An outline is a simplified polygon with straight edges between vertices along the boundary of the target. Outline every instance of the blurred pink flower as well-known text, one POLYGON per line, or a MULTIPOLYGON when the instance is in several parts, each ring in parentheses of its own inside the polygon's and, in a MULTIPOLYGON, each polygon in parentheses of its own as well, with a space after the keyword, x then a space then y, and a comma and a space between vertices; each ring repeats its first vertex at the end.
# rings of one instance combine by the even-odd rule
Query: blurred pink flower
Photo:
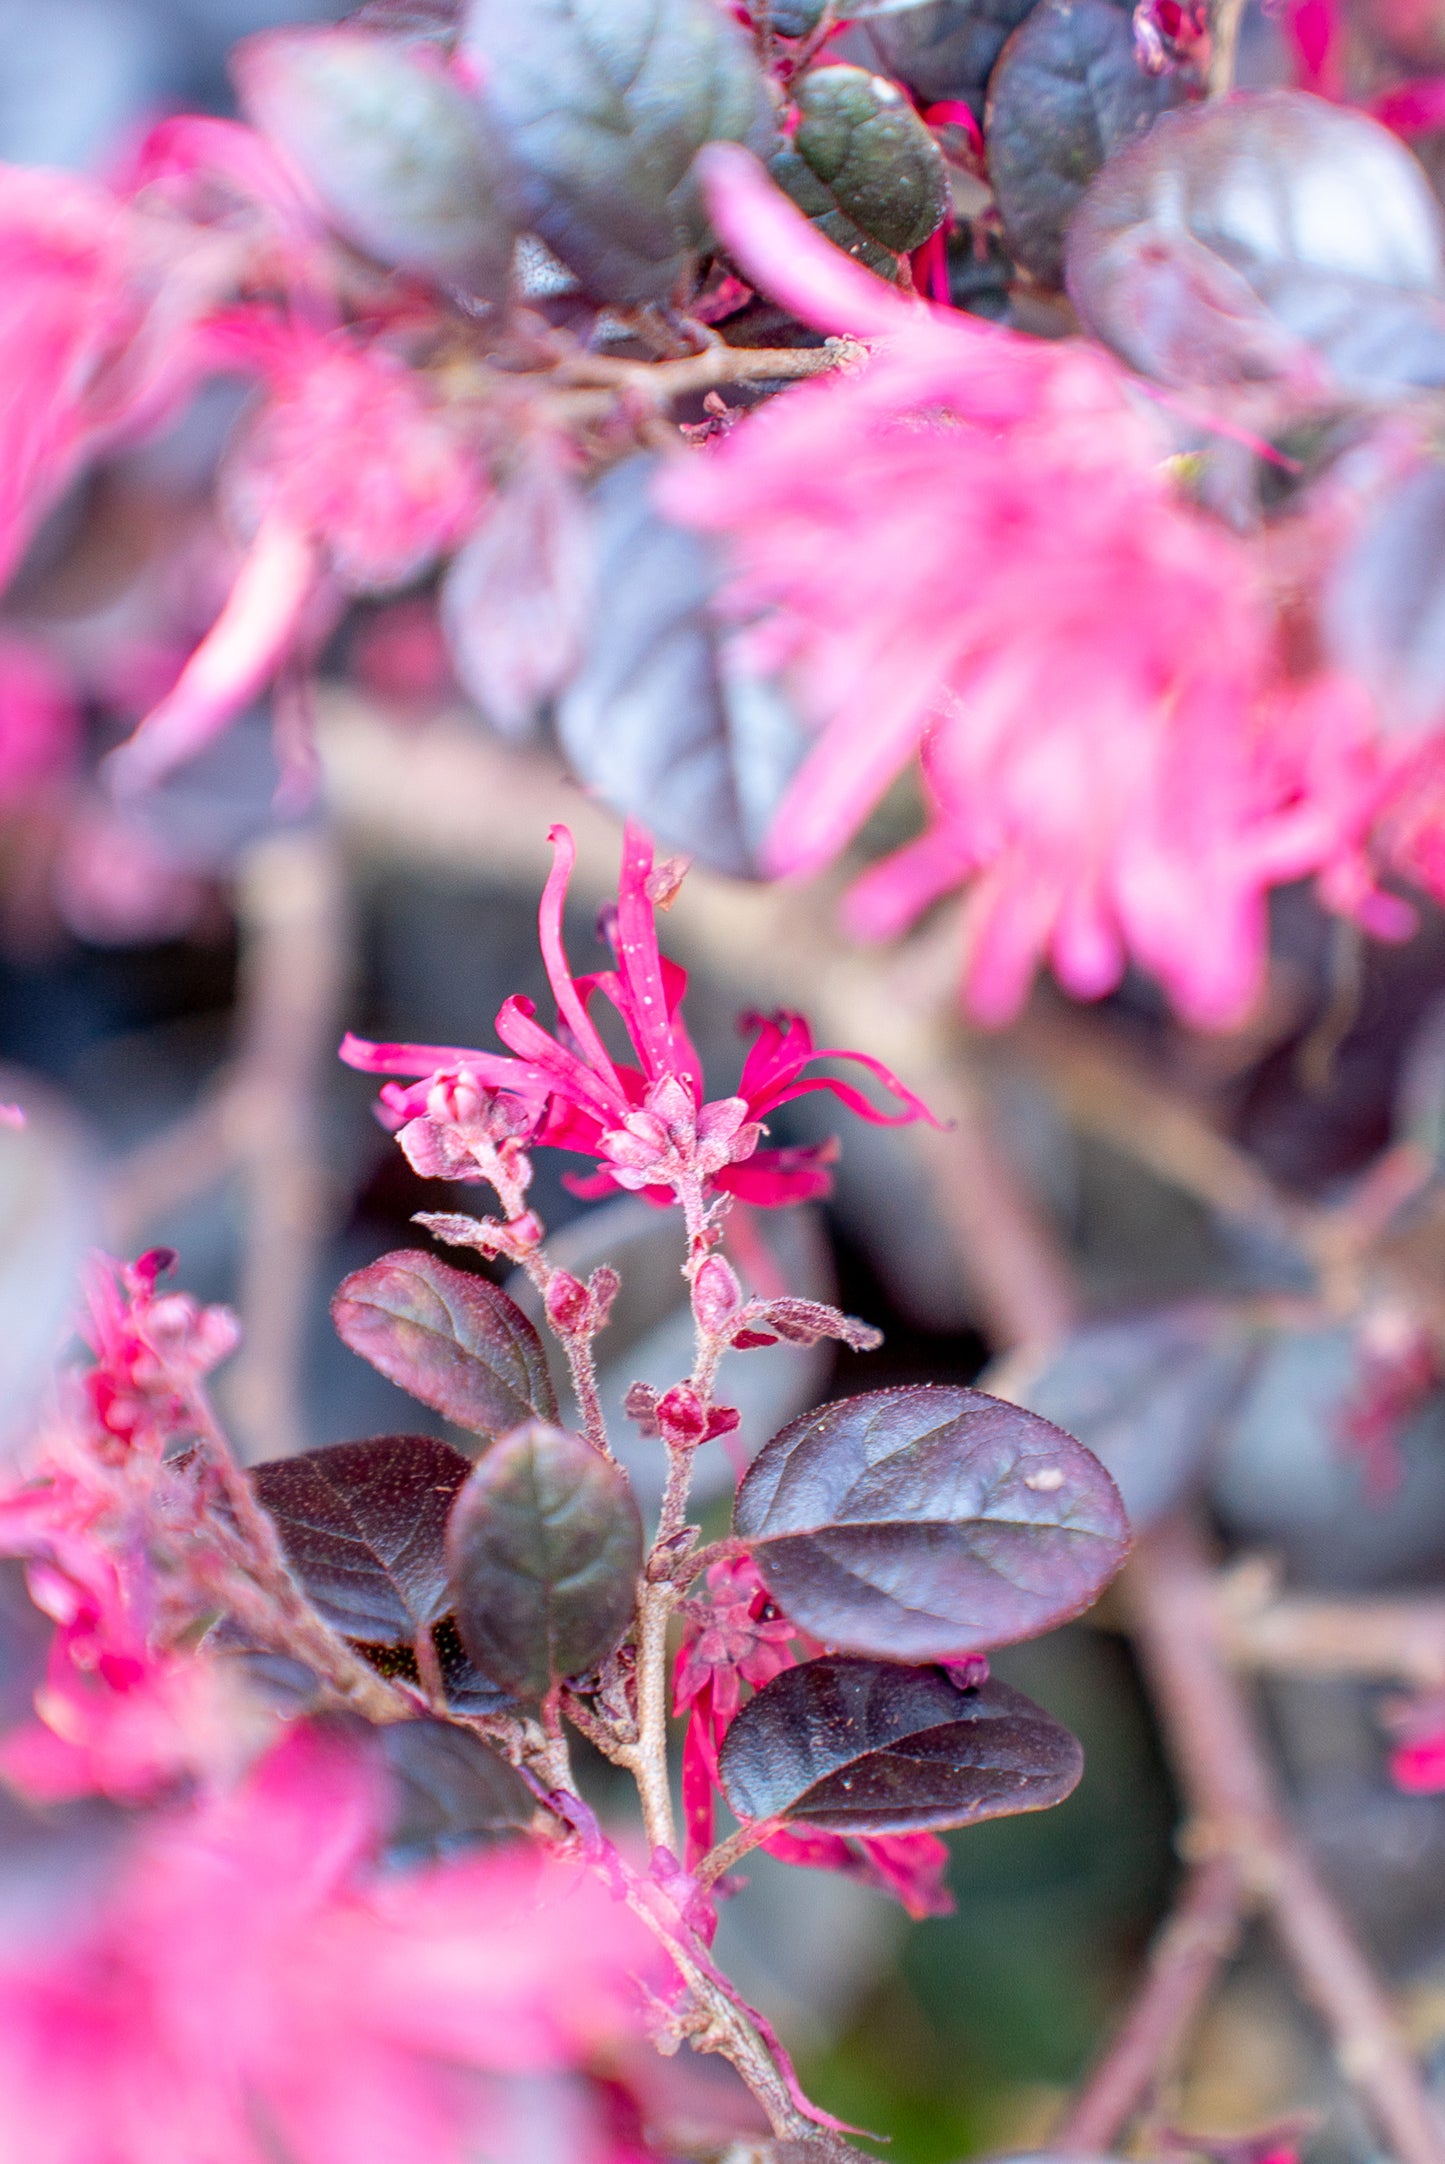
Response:
POLYGON ((1157 974, 1186 1018, 1207 1027, 1237 1023, 1259 992, 1267 888, 1328 864, 1358 823, 1349 806, 1306 794, 1303 747, 1283 700, 1267 698, 1276 668, 1272 614, 1247 545, 1176 499, 1165 464, 1170 445, 1120 367, 1097 348, 1033 339, 902 297, 821 240, 740 149, 712 145, 703 159, 715 223, 749 279, 818 328, 877 341, 865 363, 789 392, 664 477, 660 499, 671 516, 727 535, 737 576, 729 600, 764 662, 788 666, 820 733, 778 812, 766 853, 776 875, 806 875, 836 856, 916 752, 921 752, 929 815, 926 832, 853 888, 847 918, 857 937, 890 937, 947 889, 967 886, 967 1001, 979 1018, 1000 1023, 1016 1012, 1042 959, 1076 995, 1094 998, 1117 984, 1131 955, 1157 974))
MULTIPOLYGON (((456 2164, 480 2154, 524 2161, 547 2150, 528 2109, 536 2090, 508 2090, 514 2077, 559 2076, 640 2030, 636 1978, 658 1972, 650 1939, 594 1877, 527 1844, 407 1872, 377 1868, 386 1800, 376 1759, 352 1736, 305 1725, 294 1730, 233 1791, 152 1820, 138 1835, 101 1904, 43 1944, 18 1945, 0 1955, 0 2157, 36 2164, 261 2164, 283 2153, 292 2164, 456 2164)), ((617 2157, 604 2115, 583 2111, 571 2130, 577 2164, 617 2157)))
MULTIPOLYGON (((815 1650, 804 1633, 776 1608, 750 1557, 721 1560, 707 1570, 703 1592, 685 1603, 683 1636, 674 1674, 674 1714, 688 1717, 681 1771, 687 1866, 692 1869, 713 1845, 715 1800, 720 1790, 718 1752, 728 1728, 740 1709, 744 1684, 757 1690, 815 1650)), ((760 1844, 765 1852, 796 1865, 837 1871, 892 1893, 915 1918, 949 1912, 954 1905, 944 1883, 949 1853, 937 1835, 922 1833, 848 1838, 802 1825, 778 1829, 760 1844)))
POLYGON ((265 384, 266 399, 230 461, 222 492, 234 526, 250 540, 230 596, 173 687, 110 761, 113 779, 125 791, 147 786, 202 748, 269 684, 290 656, 308 657, 333 624, 341 593, 380 593, 410 584, 474 527, 486 495, 486 480, 474 456, 412 371, 382 347, 253 311, 214 321, 207 330, 211 364, 257 371, 265 384))
POLYGON ((40 784, 71 769, 79 752, 80 718, 76 696, 57 664, 39 646, 8 631, 0 634, 0 805, 24 796, 40 784))
POLYGON ((708 1102, 701 1066, 681 1013, 687 972, 660 955, 655 918, 660 889, 651 841, 630 821, 625 830, 618 902, 608 926, 618 968, 574 978, 563 947, 561 918, 576 850, 566 827, 553 827, 554 865, 544 890, 539 917, 541 948, 560 1017, 555 1036, 541 1028, 530 1000, 514 995, 499 1010, 495 1027, 511 1056, 452 1047, 368 1042, 347 1034, 340 1057, 366 1072, 426 1078, 406 1090, 390 1084, 380 1093, 387 1123, 400 1128, 412 1162, 429 1176, 478 1177, 469 1143, 457 1126, 457 1089, 475 1103, 478 1119, 490 1093, 502 1092, 524 1108, 533 1141, 598 1157, 596 1177, 568 1182, 576 1192, 640 1191, 656 1202, 723 1191, 765 1206, 779 1206, 826 1192, 829 1149, 760 1150, 766 1114, 805 1093, 828 1090, 866 1121, 891 1126, 932 1115, 882 1064, 862 1053, 815 1050, 807 1024, 793 1013, 749 1020, 758 1033, 744 1064, 738 1095, 708 1102), (803 1075, 814 1059, 847 1059, 865 1068, 901 1106, 897 1112, 880 1111, 854 1087, 830 1077, 803 1075), (590 1017, 589 1005, 598 992, 614 1005, 641 1065, 614 1063, 590 1017))

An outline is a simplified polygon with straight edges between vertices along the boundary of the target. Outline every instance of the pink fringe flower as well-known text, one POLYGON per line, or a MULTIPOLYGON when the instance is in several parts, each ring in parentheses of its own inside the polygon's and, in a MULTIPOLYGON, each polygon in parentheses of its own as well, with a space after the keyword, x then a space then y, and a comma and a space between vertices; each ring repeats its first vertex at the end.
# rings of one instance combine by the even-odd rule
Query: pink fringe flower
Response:
POLYGON ((410 584, 475 526, 487 489, 481 469, 444 415, 430 404, 418 378, 385 349, 261 315, 235 315, 210 326, 207 345, 214 363, 259 370, 268 389, 265 403, 231 464, 224 489, 234 524, 252 537, 229 598, 174 685, 111 760, 113 780, 126 792, 149 785, 204 747, 273 679, 289 657, 314 645, 334 621, 333 591, 378 593, 410 584))
POLYGON ((550 830, 555 860, 539 907, 540 944, 560 1018, 555 1036, 542 1029, 530 1000, 514 995, 499 1010, 495 1026, 508 1054, 439 1046, 368 1042, 348 1034, 340 1050, 344 1061, 367 1072, 426 1078, 406 1090, 389 1083, 380 1094, 386 1123, 401 1129, 414 1163, 432 1173, 451 1163, 463 1177, 476 1139, 454 1129, 458 1089, 473 1106, 501 1091, 526 1113, 520 1130, 538 1143, 598 1158, 597 1175, 568 1182, 581 1195, 638 1190, 660 1205, 725 1192, 764 1206, 782 1206, 827 1192, 830 1148, 761 1150, 766 1115, 802 1094, 827 1090, 863 1119, 890 1126, 932 1115, 881 1063, 860 1052, 817 1050, 806 1023, 794 1013, 750 1020, 756 1032, 735 1096, 708 1101, 700 1063, 681 1014, 687 972, 660 955, 655 919, 658 889, 651 841, 630 821, 625 830, 618 904, 608 923, 617 969, 574 977, 562 946, 563 909, 576 849, 565 826, 550 830), (897 1112, 881 1111, 848 1082, 803 1072, 820 1059, 846 1059, 864 1068, 900 1105, 897 1112), (591 1001, 600 993, 616 1009, 640 1064, 614 1063, 590 1016, 591 1001))
MULTIPOLYGON (((0 1956, 0 2146, 31 2164, 258 2164, 283 2154, 297 2164, 457 2164, 484 2151, 527 2162, 553 2153, 539 2076, 558 2079, 641 2030, 635 1976, 656 1976, 658 1962, 641 1928, 594 1878, 528 1844, 405 1872, 378 1869, 385 1800, 374 1758, 352 1739, 317 1726, 296 1728, 230 1794, 154 1819, 135 1839, 107 1893, 0 1956)), ((619 2155, 605 2117, 579 2087, 563 2147, 580 2164, 614 2164, 619 2155)))
POLYGON ((1131 955, 1159 976, 1184 1017, 1206 1027, 1238 1023, 1260 989, 1268 887, 1324 867, 1357 827, 1350 806, 1310 798, 1287 702, 1265 698, 1275 667, 1273 620, 1245 544, 1176 500, 1164 465, 1169 446, 1117 363, 1078 341, 1042 342, 904 298, 821 241, 742 150, 714 145, 702 157, 715 224, 748 278, 816 327, 877 341, 866 364, 789 392, 665 477, 660 500, 673 517, 727 535, 737 573, 730 603, 766 664, 789 667, 820 733, 779 810, 766 850, 774 874, 801 877, 833 859, 914 755, 921 751, 930 820, 925 833, 854 886, 847 919, 857 937, 890 937, 949 888, 968 887, 966 996, 980 1019, 1002 1023, 1019 1009, 1038 963, 1049 960, 1070 992, 1093 998, 1116 986, 1131 955))
MULTIPOLYGON (((757 1690, 816 1649, 772 1601, 750 1557, 718 1561, 706 1573, 704 1594, 684 1605, 684 1633, 674 1676, 674 1714, 689 1716, 681 1764, 687 1866, 692 1869, 713 1845, 715 1800, 720 1790, 718 1755, 724 1736, 741 1706, 744 1685, 757 1690)), ((780 1829, 760 1844, 766 1852, 796 1865, 834 1870, 892 1893, 914 1918, 948 1913, 953 1905, 944 1882, 949 1853, 938 1836, 928 1833, 870 1836, 853 1840, 804 1826, 780 1829)))

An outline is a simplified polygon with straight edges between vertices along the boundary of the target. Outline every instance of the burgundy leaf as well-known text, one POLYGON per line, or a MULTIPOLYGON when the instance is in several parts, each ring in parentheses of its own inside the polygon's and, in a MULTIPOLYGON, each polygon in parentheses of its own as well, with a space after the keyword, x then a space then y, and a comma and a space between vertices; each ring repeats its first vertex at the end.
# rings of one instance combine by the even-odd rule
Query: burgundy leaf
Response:
POLYGON ((532 1417, 555 1419, 557 1407, 542 1345, 534 1328, 509 1296, 483 1278, 455 1269, 419 1250, 395 1252, 344 1279, 332 1302, 333 1321, 344 1342, 395 1383, 463 1428, 488 1437, 503 1435, 532 1417))
POLYGON ((1175 385, 1278 379, 1315 400, 1330 389, 1372 395, 1445 381, 1445 269, 1440 211, 1421 166, 1395 137, 1371 118, 1300 91, 1248 92, 1166 117, 1142 141, 1117 151, 1090 187, 1071 225, 1067 254, 1067 288, 1086 328, 1143 373, 1175 385))
POLYGON ((424 1718, 389 1723, 374 1732, 395 1785, 390 1845, 415 1860, 418 1855, 444 1852, 460 1844, 475 1845, 513 1838, 527 1829, 537 1809, 533 1796, 516 1770, 470 1731, 444 1721, 424 1718))
POLYGON ((1113 1481, 1089 1451, 1050 1422, 976 1391, 950 1386, 915 1386, 837 1401, 791 1422, 762 1449, 739 1489, 734 1522, 778 1603, 799 1625, 831 1648, 904 1661, 950 1660, 1036 1634, 1086 1609, 1121 1565, 1129 1545, 1127 1520, 1113 1481))
POLYGON ((1065 228, 1090 179, 1119 145, 1148 129, 1161 113, 1190 94, 1192 83, 1184 73, 1149 75, 1137 56, 1130 12, 1105 0, 1040 0, 1009 38, 989 82, 986 134, 989 173, 1009 250, 1032 275, 1051 286, 1062 282, 1065 228))
POLYGON ((997 1681, 962 1690, 937 1667, 904 1668, 875 1660, 824 1658, 789 1669, 764 1686, 733 1721, 722 1743, 719 1762, 723 1790, 732 1809, 743 1820, 786 1818, 842 1835, 868 1836, 941 1829, 1052 1806, 1071 1793, 1083 1770, 1078 1740, 1026 1697, 997 1681))
POLYGON ((419 1630, 437 1624, 449 1609, 444 1544, 448 1514, 471 1469, 469 1460, 447 1443, 424 1436, 393 1436, 338 1445, 259 1465, 249 1474, 256 1494, 274 1521, 292 1571, 324 1620, 345 1637, 380 1647, 410 1646, 419 1630))
POLYGON ((595 1668, 617 1646, 632 1616, 642 1558, 642 1520, 623 1469, 568 1432, 534 1421, 495 1446, 475 1468, 457 1500, 446 1537, 457 1626, 464 1646, 484 1676, 518 1697, 536 1700, 560 1681, 595 1668))

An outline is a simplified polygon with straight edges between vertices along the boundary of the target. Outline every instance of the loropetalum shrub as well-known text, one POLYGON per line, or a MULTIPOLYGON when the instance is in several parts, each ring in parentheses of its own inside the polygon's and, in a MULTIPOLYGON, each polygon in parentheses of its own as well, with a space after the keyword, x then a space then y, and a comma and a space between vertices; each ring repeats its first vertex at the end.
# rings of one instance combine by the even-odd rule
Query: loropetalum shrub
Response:
POLYGON ((81 1361, 63 1374, 52 1418, 0 1500, 0 1546, 29 1586, 4 1581, 6 1895, 0 1939, 0 2153, 53 2164, 258 2164, 281 2153, 296 2164, 440 2164, 472 2156, 661 2156, 634 2069, 644 2039, 726 2054, 781 2135, 832 2155, 842 2135, 802 2094, 780 2043, 713 1960, 717 1908, 751 1848, 888 1888, 916 1915, 944 1907, 942 1830, 1057 1803, 1080 1778, 1080 1747, 1046 1712, 989 1674, 988 1652, 1080 1613, 1119 1567, 1130 1539, 1115 1487, 1090 1453, 1045 1419, 967 1388, 897 1387, 821 1405, 767 1440, 740 1478, 729 1533, 706 1543, 687 1508, 696 1455, 739 1425, 716 1388, 722 1354, 776 1343, 872 1345, 877 1333, 821 1301, 746 1290, 726 1251, 729 1210, 818 1194, 829 1152, 764 1149, 765 1115, 792 1096, 825 1089, 870 1120, 929 1116, 885 1068, 856 1054, 884 1102, 822 1072, 801 1017, 761 1019, 736 1093, 710 1099, 683 1017, 684 973, 660 955, 653 912, 679 875, 629 826, 617 905, 603 920, 614 968, 576 977, 560 940, 571 840, 561 828, 539 922, 556 1023, 511 998, 496 1019, 505 1052, 346 1042, 351 1063, 389 1074, 380 1111, 419 1172, 492 1190, 495 1214, 425 1216, 440 1240, 525 1271, 570 1374, 575 1406, 559 1406, 541 1336, 497 1283, 418 1248, 385 1256, 341 1284, 333 1311, 344 1340, 471 1440, 390 1434, 240 1469, 212 1410, 204 1378, 237 1342, 231 1316, 163 1288, 169 1255, 93 1268, 81 1361), (667 1466, 660 1515, 648 1528, 601 1414, 593 1351, 620 1282, 605 1265, 584 1282, 553 1264, 527 1194, 537 1147, 593 1160, 581 1186, 629 1189, 682 1216, 694 1364, 666 1391, 634 1386, 626 1410, 667 1466), (596 1818, 573 1778, 571 1731, 632 1777, 641 1825, 596 1818), (612 1004, 632 1051, 617 1058, 595 1026, 600 1001, 612 1004))
MULTIPOLYGON (((13 570, 46 515, 86 471, 182 415, 204 381, 238 376, 254 388, 218 476, 219 535, 80 661, 0 646, 0 797, 29 802, 75 760, 77 698, 129 735, 107 771, 123 798, 192 757, 270 686, 293 794, 310 771, 298 689, 350 604, 435 579, 458 678, 504 735, 555 725, 579 776, 618 808, 727 870, 797 878, 836 858, 906 772, 922 797, 888 818, 903 845, 864 871, 847 906, 854 935, 886 939, 950 889, 967 895, 964 992, 981 1019, 1010 1018, 1042 961, 1079 997, 1097 997, 1142 964, 1192 1025, 1233 1026, 1260 997, 1270 891, 1309 879, 1326 906, 1391 939, 1415 921, 1402 887, 1445 895, 1445 776, 1436 592, 1445 542, 1436 406, 1445 371, 1445 249, 1436 198, 1397 130, 1432 145, 1443 102, 1432 48, 1388 0, 1282 9, 1271 66, 1301 87, 1206 97, 1229 83, 1235 11, 1099 0, 828 0, 373 0, 343 25, 266 32, 234 56, 244 121, 174 117, 153 130, 109 184, 8 168, 0 177, 6 400, 0 418, 0 570, 13 570), (196 641, 201 586, 220 609, 196 641)), ((106 857, 94 806, 63 871, 90 922, 142 871, 113 810, 106 857)))

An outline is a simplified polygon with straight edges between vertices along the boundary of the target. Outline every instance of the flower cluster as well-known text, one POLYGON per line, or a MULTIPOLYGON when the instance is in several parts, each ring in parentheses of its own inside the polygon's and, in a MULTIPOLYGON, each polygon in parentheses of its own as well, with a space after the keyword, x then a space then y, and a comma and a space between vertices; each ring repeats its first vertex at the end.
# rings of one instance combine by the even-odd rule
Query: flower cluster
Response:
POLYGON ((615 958, 615 969, 574 977, 563 947, 562 917, 576 849, 566 827, 553 828, 554 863, 539 910, 540 946, 559 1015, 555 1035, 539 1024, 531 1001, 513 995, 495 1018, 506 1054, 442 1046, 371 1042, 347 1035, 340 1056, 365 1072, 423 1079, 405 1088, 389 1082, 381 1093, 383 1118, 398 1129, 412 1163, 427 1176, 493 1178, 501 1153, 511 1152, 514 1179, 522 1140, 594 1157, 598 1171, 568 1183, 581 1195, 632 1190, 663 1206, 680 1202, 699 1226, 713 1197, 728 1194, 770 1208, 826 1194, 831 1148, 762 1148, 767 1115, 808 1092, 828 1091, 863 1119, 888 1126, 931 1116, 884 1065, 865 1054, 815 1048, 806 1021, 792 1013, 750 1019, 756 1033, 734 1095, 711 1100, 681 1012, 687 972, 660 954, 654 911, 676 881, 675 868, 655 866, 652 845, 640 826, 626 825, 617 904, 602 926, 615 958), (859 1065, 896 1101, 898 1110, 881 1110, 849 1082, 805 1071, 815 1062, 840 1059, 859 1065), (590 1013, 598 995, 612 1005, 626 1029, 637 1065, 613 1060, 590 1013))

